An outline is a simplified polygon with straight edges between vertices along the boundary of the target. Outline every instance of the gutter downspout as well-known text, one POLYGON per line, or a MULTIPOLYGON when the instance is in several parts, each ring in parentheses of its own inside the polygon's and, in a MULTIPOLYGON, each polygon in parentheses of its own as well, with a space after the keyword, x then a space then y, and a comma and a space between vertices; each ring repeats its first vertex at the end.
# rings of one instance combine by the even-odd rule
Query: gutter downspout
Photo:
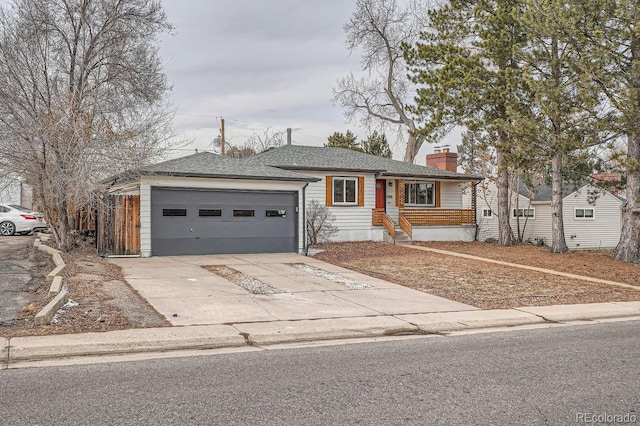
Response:
POLYGON ((303 228, 302 232, 303 240, 303 254, 308 257, 308 244, 306 232, 306 189, 309 184, 307 181, 302 189, 302 214, 303 228))

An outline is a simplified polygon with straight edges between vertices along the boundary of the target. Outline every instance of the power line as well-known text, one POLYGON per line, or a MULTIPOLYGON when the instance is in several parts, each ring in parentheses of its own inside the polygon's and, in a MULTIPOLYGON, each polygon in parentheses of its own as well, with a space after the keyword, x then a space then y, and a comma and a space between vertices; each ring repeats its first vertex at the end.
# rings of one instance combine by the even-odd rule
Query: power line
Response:
POLYGON ((251 122, 228 117, 221 115, 197 114, 192 114, 176 113, 175 116, 187 117, 206 118, 216 119, 217 128, 220 128, 219 120, 224 117, 228 124, 229 121, 245 125, 243 128, 249 130, 263 130, 266 128, 281 129, 285 129, 289 126, 277 126, 273 124, 269 124, 262 122, 255 121, 251 122), (254 126, 262 126, 260 127, 252 127, 254 126))

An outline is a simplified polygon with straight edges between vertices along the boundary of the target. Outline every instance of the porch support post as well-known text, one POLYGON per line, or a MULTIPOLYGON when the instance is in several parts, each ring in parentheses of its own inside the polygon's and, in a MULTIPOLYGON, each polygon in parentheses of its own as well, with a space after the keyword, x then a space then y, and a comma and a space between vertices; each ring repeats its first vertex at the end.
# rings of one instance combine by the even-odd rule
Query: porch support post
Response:
POLYGON ((472 207, 473 211, 474 225, 478 226, 477 225, 477 186, 479 182, 475 182, 477 183, 472 183, 472 207))

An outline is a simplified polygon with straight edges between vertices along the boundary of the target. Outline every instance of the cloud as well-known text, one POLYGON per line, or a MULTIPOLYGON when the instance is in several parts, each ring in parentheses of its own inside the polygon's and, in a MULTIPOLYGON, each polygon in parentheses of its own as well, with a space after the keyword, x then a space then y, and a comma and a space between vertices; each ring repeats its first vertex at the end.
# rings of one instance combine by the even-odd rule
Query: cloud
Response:
MULTIPOLYGON (((308 1, 294 0, 162 0, 168 18, 176 27, 176 36, 163 37, 161 48, 169 79, 174 83, 173 102, 178 108, 174 127, 182 139, 192 140, 189 148, 212 149, 211 141, 219 134, 220 118, 225 117, 226 136, 240 146, 254 132, 262 132, 268 127, 282 132, 288 127, 298 129, 293 132, 294 144, 322 145, 333 132, 351 130, 360 138, 365 138, 368 132, 356 123, 345 123, 341 108, 332 104, 332 91, 337 79, 351 72, 358 73, 360 69, 359 56, 350 56, 345 47, 343 26, 350 18, 355 8, 355 2, 340 0, 308 1)), ((403 158, 403 142, 395 143, 396 134, 390 130, 387 135, 394 149, 394 158, 403 158)), ((432 147, 426 144, 416 161, 424 163, 424 153, 432 151, 432 147)))
POLYGON ((160 52, 165 62, 168 76, 174 87, 172 99, 177 108, 176 129, 185 132, 210 127, 213 118, 217 116, 244 122, 262 123, 271 126, 294 126, 298 123, 324 123, 325 128, 344 127, 340 108, 331 103, 331 89, 338 78, 359 67, 357 58, 349 57, 343 45, 343 25, 352 13, 353 4, 344 1, 304 2, 293 0, 261 1, 201 0, 162 0, 167 16, 176 28, 176 35, 163 37, 160 52))

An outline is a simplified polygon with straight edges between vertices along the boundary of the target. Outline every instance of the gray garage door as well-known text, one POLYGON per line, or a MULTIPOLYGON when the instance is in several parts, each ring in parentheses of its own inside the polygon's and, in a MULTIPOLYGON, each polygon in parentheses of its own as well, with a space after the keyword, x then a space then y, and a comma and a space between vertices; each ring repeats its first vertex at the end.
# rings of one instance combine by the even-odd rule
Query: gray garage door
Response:
POLYGON ((297 252, 297 192, 263 192, 217 191, 153 188, 151 192, 151 230, 152 256, 173 255, 240 253, 274 253, 297 252))

